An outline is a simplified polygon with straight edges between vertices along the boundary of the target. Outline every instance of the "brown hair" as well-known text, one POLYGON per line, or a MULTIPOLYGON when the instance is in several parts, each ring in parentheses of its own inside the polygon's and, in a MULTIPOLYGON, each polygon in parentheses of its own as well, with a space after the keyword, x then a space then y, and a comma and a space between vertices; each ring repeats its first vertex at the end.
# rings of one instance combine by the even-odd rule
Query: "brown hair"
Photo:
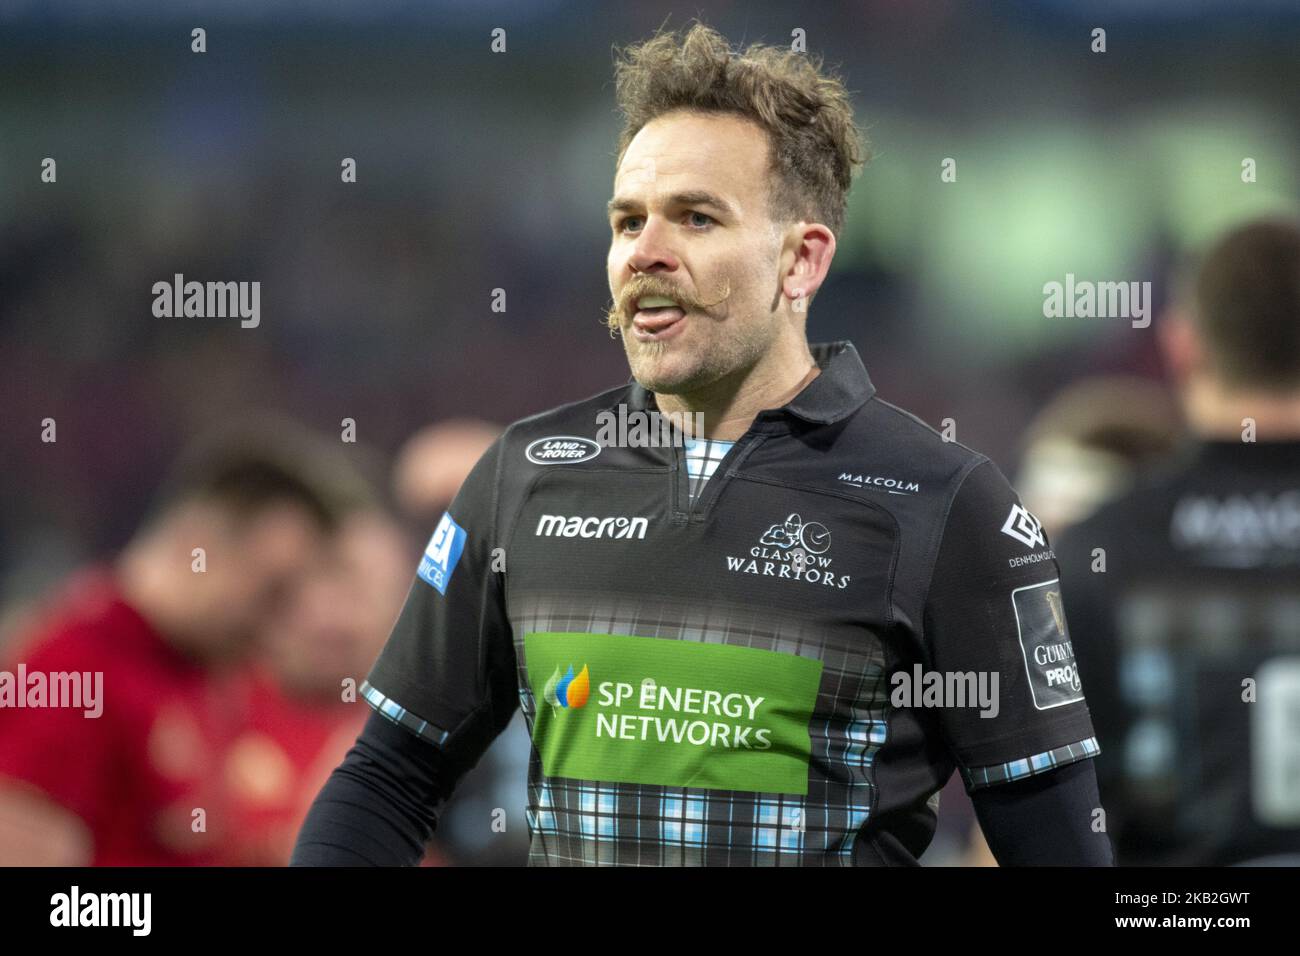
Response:
POLYGON ((768 133, 773 175, 769 213, 777 222, 818 221, 838 236, 843 226, 847 196, 855 170, 871 158, 867 143, 854 124, 849 96, 840 78, 823 70, 821 60, 779 47, 752 44, 741 53, 732 53, 724 36, 698 22, 682 35, 662 30, 644 42, 615 51, 616 98, 625 121, 619 140, 618 163, 637 132, 656 117, 678 109, 735 114, 755 122, 768 133))
POLYGON ((380 503, 370 476, 374 469, 362 449, 353 457, 325 438, 282 416, 261 415, 207 431, 182 451, 157 492, 144 525, 152 525, 178 505, 195 500, 216 504, 241 524, 272 505, 294 504, 305 510, 322 530, 334 530, 348 514, 380 503))
POLYGON ((1223 379, 1229 384, 1288 390, 1300 385, 1300 228, 1292 221, 1257 221, 1238 228, 1219 240, 1204 258, 1196 277, 1194 318, 1223 379))

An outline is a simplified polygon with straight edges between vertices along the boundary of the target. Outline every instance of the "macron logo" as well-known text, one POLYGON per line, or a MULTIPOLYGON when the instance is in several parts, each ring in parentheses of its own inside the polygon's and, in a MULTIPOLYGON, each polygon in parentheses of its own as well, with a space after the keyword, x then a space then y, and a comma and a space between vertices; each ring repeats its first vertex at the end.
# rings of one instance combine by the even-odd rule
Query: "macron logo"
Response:
POLYGON ((648 519, 644 517, 574 517, 545 514, 541 515, 534 536, 598 538, 611 538, 622 539, 631 538, 644 539, 648 525, 648 519))

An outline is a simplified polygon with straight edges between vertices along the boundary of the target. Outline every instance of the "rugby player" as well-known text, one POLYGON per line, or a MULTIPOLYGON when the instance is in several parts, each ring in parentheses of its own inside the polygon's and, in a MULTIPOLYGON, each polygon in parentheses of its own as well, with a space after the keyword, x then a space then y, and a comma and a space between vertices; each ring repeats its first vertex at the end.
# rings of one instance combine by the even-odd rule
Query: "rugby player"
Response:
POLYGON ((406 592, 410 550, 406 536, 381 508, 368 508, 346 516, 328 542, 314 554, 311 566, 277 611, 264 616, 261 650, 254 662, 245 725, 226 762, 225 776, 231 788, 237 824, 223 846, 223 865, 287 865, 298 831, 314 796, 356 738, 370 710, 340 693, 345 677, 359 681, 381 648, 406 592))
POLYGON ((880 399, 852 344, 807 342, 806 315, 834 257, 853 173, 866 157, 843 85, 806 56, 759 45, 734 54, 719 34, 698 24, 684 34, 662 33, 619 54, 616 92, 625 118, 610 205, 609 326, 621 338, 633 378, 626 384, 512 424, 480 460, 435 530, 392 635, 362 689, 376 712, 318 797, 299 836, 294 865, 414 864, 455 784, 521 706, 533 740, 527 814, 531 865, 914 865, 934 834, 936 793, 956 769, 961 772, 999 862, 1109 865, 1110 844, 1093 826, 1100 807, 1091 759, 1099 750, 1074 664, 1051 547, 994 463, 880 399), (593 438, 604 421, 654 413, 698 423, 683 445, 640 441, 603 445, 593 438), (891 695, 919 667, 951 692, 993 674, 999 688, 993 708, 937 691, 895 706, 891 695))
POLYGON ((1300 755, 1300 524, 1300 228, 1292 221, 1249 222, 1216 242, 1161 327, 1163 348, 1193 438, 1162 472, 1061 535, 1059 556, 1100 733, 1109 748, 1096 764, 1117 858, 1121 865, 1225 865, 1259 861, 1300 863, 1300 791, 1294 774, 1300 755))

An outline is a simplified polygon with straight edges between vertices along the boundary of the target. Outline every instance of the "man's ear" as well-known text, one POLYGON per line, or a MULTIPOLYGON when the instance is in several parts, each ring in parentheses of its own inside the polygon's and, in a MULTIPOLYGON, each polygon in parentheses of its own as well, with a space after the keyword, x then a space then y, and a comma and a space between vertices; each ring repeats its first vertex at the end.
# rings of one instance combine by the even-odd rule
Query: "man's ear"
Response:
POLYGON ((836 240, 832 231, 824 224, 800 222, 793 225, 786 233, 782 257, 783 270, 782 279, 782 294, 792 302, 809 301, 824 281, 836 250, 836 240))
POLYGON ((1165 311, 1161 321, 1157 325, 1160 350, 1172 379, 1180 385, 1204 369, 1206 354, 1200 335, 1189 312, 1183 306, 1171 305, 1165 311))

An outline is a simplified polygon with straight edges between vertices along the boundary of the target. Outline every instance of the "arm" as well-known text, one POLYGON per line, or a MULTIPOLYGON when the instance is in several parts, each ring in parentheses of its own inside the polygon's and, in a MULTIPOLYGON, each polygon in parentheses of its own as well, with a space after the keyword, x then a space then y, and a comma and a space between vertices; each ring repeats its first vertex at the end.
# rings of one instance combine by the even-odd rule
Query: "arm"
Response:
POLYGON ((7 866, 87 866, 91 863, 93 844, 89 830, 79 817, 17 781, 0 780, 0 864, 7 866))
POLYGON ((463 775, 475 765, 518 707, 517 669, 511 629, 504 608, 501 574, 491 569, 496 539, 496 482, 501 442, 500 438, 479 461, 433 533, 391 637, 361 687, 361 695, 374 710, 356 743, 327 780, 302 826, 290 865, 417 865, 436 825, 437 813, 463 775))
POLYGON ((327 781, 307 814, 291 859, 290 866, 417 866, 437 823, 434 808, 451 793, 442 751, 377 713, 372 713, 353 747, 327 781))
MULTIPOLYGON (((0 866, 88 866, 94 861, 94 832, 103 826, 101 813, 116 800, 112 786, 114 770, 124 758, 116 725, 122 710, 109 699, 99 717, 88 718, 81 709, 64 707, 26 708, 0 707, 0 866)), ((104 684, 112 686, 111 668, 94 653, 95 643, 84 634, 60 632, 52 635, 37 635, 19 647, 30 672, 52 673, 103 670, 109 675, 104 684)), ((16 664, 11 657, 4 666, 11 670, 16 664)))
POLYGON ((970 796, 989 848, 1001 866, 1067 865, 1072 866, 1114 866, 1114 860, 1107 833, 1093 831, 1094 814, 1100 803, 1093 761, 1085 760, 1011 783, 976 791, 970 796))
POLYGON ((1066 618, 1059 572, 1048 540, 995 465, 986 459, 970 469, 956 490, 935 559, 925 607, 925 645, 934 669, 944 673, 979 674, 998 679, 994 708, 946 707, 939 716, 951 758, 960 769, 992 852, 1000 863, 1110 864, 1109 838, 1092 830, 1095 811, 1100 807, 1093 761, 1099 748, 1083 693, 1066 618))

